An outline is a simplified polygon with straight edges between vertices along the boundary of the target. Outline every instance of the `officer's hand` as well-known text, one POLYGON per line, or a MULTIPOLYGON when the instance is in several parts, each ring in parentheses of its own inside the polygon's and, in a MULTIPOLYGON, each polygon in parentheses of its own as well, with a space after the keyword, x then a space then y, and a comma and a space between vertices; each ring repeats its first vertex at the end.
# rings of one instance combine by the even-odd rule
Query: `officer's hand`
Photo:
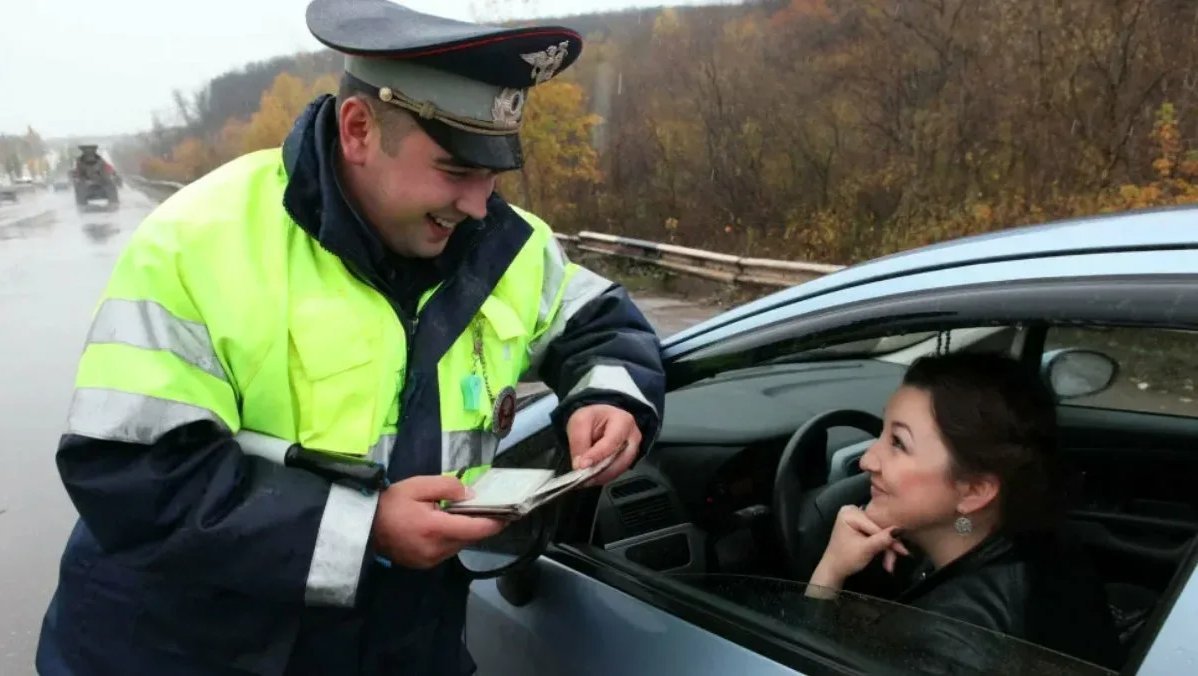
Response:
POLYGON ((461 500, 467 498, 467 489, 457 478, 442 476, 417 476, 395 483, 381 493, 372 530, 373 547, 394 563, 410 568, 422 569, 429 568, 456 554, 467 545, 499 533, 506 524, 496 519, 450 514, 439 509, 437 503, 442 500, 461 500))
POLYGON ((629 468, 637 456, 642 437, 634 418, 629 412, 611 405, 596 404, 580 408, 571 415, 567 423, 567 433, 574 469, 589 467, 615 453, 619 454, 604 471, 587 482, 588 486, 603 485, 617 477, 629 468))

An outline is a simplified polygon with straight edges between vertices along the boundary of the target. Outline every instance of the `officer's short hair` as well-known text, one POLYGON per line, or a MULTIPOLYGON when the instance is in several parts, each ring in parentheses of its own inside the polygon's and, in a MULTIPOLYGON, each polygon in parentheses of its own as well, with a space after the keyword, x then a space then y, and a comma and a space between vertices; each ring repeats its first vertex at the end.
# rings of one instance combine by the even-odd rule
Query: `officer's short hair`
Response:
POLYGON ((388 155, 393 156, 397 154, 402 140, 418 127, 412 116, 406 111, 387 104, 378 99, 376 90, 347 74, 342 74, 337 96, 338 103, 354 97, 364 101, 380 126, 381 136, 380 141, 383 151, 388 155))

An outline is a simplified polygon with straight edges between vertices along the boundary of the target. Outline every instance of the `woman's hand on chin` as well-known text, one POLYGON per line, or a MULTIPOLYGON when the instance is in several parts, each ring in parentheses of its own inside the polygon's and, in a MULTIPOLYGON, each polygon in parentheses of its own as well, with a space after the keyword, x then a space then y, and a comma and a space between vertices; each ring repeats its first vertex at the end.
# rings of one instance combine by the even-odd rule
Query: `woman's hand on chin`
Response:
POLYGON ((833 595, 843 586, 845 579, 863 569, 878 555, 884 553, 884 568, 891 573, 898 555, 909 555, 909 550, 894 536, 895 526, 882 528, 869 518, 860 507, 847 505, 840 509, 827 547, 809 582, 807 596, 826 597, 833 595))

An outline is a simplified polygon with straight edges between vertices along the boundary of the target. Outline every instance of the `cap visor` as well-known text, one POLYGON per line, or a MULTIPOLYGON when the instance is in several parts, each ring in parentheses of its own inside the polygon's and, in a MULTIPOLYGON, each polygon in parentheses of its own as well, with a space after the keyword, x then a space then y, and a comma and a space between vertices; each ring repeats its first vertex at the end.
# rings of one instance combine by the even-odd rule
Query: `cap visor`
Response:
POLYGON ((439 122, 414 116, 421 128, 439 145, 457 161, 465 165, 499 171, 506 171, 520 168, 523 164, 522 150, 518 134, 494 135, 471 133, 439 122))

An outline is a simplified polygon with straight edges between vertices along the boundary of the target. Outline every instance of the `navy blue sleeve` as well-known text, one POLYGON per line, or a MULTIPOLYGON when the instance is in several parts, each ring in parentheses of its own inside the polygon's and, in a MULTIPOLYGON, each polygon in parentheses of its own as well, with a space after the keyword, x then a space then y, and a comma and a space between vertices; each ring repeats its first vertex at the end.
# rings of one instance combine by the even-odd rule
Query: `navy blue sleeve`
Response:
POLYGON ((150 445, 104 440, 69 434, 62 436, 56 458, 62 481, 84 524, 108 554, 129 566, 197 583, 234 590, 259 598, 294 603, 352 604, 367 554, 358 551, 358 571, 353 577, 354 588, 332 590, 349 596, 332 601, 329 590, 314 588, 327 583, 314 568, 322 522, 335 491, 348 491, 308 472, 287 468, 244 453, 228 432, 209 422, 196 422, 175 428, 150 445))
POLYGON ((567 322, 563 331, 550 342, 539 375, 557 394, 560 404, 553 414, 554 423, 562 432, 570 414, 582 406, 599 403, 617 406, 630 412, 635 418, 643 438, 641 449, 642 455, 657 437, 664 405, 665 375, 659 338, 644 315, 621 286, 613 285, 580 308, 567 322))

